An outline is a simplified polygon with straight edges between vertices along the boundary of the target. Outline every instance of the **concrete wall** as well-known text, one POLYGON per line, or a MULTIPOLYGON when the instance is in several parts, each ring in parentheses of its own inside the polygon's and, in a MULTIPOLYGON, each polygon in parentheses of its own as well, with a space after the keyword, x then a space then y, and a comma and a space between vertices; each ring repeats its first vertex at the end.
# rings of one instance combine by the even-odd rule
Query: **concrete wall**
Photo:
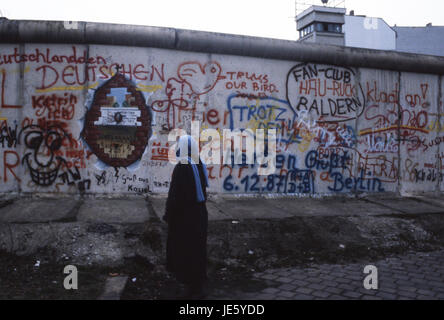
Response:
POLYGON ((191 119, 199 120, 201 129, 278 129, 277 171, 271 176, 257 176, 257 166, 227 165, 209 165, 211 192, 239 194, 339 194, 391 192, 415 193, 443 191, 444 128, 442 99, 444 60, 432 57, 301 44, 291 42, 202 33, 191 33, 168 29, 140 32, 145 41, 132 29, 133 37, 97 31, 94 39, 84 39, 85 27, 77 33, 65 33, 58 24, 58 33, 37 23, 44 31, 13 32, 21 26, 13 23, 0 28, 0 99, 1 136, 0 145, 0 193, 44 193, 143 194, 150 192, 167 193, 173 166, 167 160, 169 130, 177 127, 189 131, 191 119), (118 45, 98 44, 101 40, 118 45), (114 77, 118 65, 120 74, 114 77), (166 37, 157 37, 161 31, 166 37))

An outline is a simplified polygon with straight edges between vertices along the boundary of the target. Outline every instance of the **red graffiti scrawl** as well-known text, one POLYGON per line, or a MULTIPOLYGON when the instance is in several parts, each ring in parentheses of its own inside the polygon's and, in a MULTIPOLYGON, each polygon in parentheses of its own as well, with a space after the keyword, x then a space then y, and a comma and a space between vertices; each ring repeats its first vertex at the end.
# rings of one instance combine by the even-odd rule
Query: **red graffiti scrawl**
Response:
POLYGON ((187 62, 180 65, 177 72, 180 79, 184 82, 189 86, 191 91, 196 95, 202 95, 207 93, 213 89, 218 81, 224 78, 220 76, 222 70, 220 65, 216 62, 209 62, 203 66, 198 62, 187 62))
POLYGON ((157 112, 167 113, 167 121, 169 129, 175 128, 177 120, 177 109, 191 111, 195 109, 195 103, 190 104, 190 100, 199 100, 200 96, 209 92, 215 87, 219 80, 226 78, 221 75, 222 69, 219 63, 214 61, 209 62, 204 65, 195 61, 181 63, 177 70, 178 78, 170 78, 167 82, 165 92, 168 99, 154 101, 152 105, 152 109, 157 112))

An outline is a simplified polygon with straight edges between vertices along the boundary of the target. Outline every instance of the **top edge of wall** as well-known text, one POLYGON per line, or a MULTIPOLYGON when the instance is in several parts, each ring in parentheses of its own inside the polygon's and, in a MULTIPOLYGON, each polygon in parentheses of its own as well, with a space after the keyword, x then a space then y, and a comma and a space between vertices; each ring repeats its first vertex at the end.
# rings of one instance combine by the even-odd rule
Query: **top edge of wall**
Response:
POLYGON ((86 22, 76 22, 77 25, 59 21, 11 20, 0 18, 0 43, 31 43, 94 44, 162 48, 187 51, 255 57, 280 60, 299 61, 354 67, 371 68, 398 71, 435 74, 444 75, 444 57, 405 53, 398 52, 305 43, 294 41, 217 33, 160 27, 86 22))

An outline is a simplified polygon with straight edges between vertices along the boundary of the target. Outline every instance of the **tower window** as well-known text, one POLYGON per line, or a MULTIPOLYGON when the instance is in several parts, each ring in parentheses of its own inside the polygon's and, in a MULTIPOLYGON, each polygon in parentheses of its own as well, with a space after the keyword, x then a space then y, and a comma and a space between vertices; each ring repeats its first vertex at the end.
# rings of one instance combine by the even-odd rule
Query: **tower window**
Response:
POLYGON ((307 26, 299 31, 300 35, 301 38, 306 36, 314 32, 315 29, 314 24, 311 24, 307 26))
POLYGON ((315 27, 317 32, 325 32, 338 33, 342 33, 342 25, 340 24, 332 23, 328 23, 318 22, 317 24, 316 22, 316 27, 315 27))

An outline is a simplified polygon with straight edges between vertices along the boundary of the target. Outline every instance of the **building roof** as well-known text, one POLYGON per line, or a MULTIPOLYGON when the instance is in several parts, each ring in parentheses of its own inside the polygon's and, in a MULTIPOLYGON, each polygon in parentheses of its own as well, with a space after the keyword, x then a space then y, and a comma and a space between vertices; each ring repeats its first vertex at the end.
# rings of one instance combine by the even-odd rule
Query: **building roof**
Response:
POLYGON ((305 16, 315 11, 327 13, 340 14, 344 15, 346 13, 346 9, 344 8, 336 8, 332 7, 322 6, 313 5, 308 8, 301 13, 297 15, 296 20, 300 19, 305 16))
POLYGON ((392 28, 397 34, 397 51, 422 54, 444 56, 444 26, 411 27, 398 27, 396 26, 392 28))

